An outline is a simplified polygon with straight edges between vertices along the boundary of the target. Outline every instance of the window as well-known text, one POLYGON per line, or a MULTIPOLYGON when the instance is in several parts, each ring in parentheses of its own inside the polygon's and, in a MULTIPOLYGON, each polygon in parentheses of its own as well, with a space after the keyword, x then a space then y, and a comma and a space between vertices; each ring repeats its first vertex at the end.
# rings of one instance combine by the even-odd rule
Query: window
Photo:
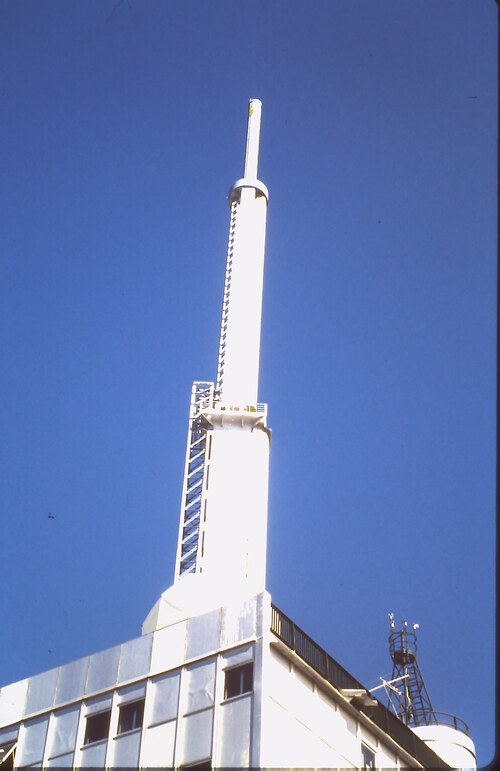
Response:
POLYGON ((225 671, 225 699, 227 699, 246 693, 253 691, 253 662, 244 665, 227 670, 225 671))
POLYGON ((361 751, 362 749, 362 769, 376 769, 375 762, 375 753, 367 746, 362 744, 361 751))
POLYGON ((111 714, 111 710, 107 710, 96 714, 92 714, 87 717, 84 741, 84 746, 107 738, 109 731, 110 720, 111 714))
POLYGON ((125 704, 119 708, 118 734, 121 734, 142 727, 144 712, 144 698, 136 701, 125 704))
POLYGON ((2 767, 2 771, 9 771, 14 768, 14 763, 16 743, 12 741, 11 743, 0 745, 0 764, 2 767))

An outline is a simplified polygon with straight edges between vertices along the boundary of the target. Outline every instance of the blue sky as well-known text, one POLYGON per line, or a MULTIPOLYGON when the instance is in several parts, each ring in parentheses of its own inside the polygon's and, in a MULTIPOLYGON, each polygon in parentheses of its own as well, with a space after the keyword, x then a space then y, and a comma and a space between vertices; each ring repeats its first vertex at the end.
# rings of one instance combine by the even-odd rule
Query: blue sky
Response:
POLYGON ((268 585, 275 603, 369 688, 390 672, 387 612, 419 624, 419 660, 435 709, 459 714, 470 726, 482 766, 494 751, 494 639, 497 10, 495 2, 431 1, 211 2, 3 0, 0 4, 2 217, 0 233, 1 392, 0 683, 4 684, 136 636, 152 604, 173 579, 191 381, 215 378, 228 220, 227 190, 242 171, 247 102, 253 96, 263 100, 260 176, 270 189, 261 354, 260 400, 268 403, 273 436, 270 478, 268 585))

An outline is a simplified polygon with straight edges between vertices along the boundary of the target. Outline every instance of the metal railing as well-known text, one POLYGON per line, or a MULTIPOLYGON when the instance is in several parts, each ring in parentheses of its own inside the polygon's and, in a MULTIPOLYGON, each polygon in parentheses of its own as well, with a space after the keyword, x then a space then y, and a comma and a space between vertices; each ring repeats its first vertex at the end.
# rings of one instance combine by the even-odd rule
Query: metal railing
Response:
POLYGON ((469 727, 464 720, 450 713, 443 712, 439 712, 434 709, 433 713, 436 718, 438 725, 445 725, 453 728, 458 731, 470 736, 470 731, 469 727))
MULTIPOLYGON (((357 680, 300 628, 275 606, 271 604, 271 632, 327 681, 338 690, 347 689, 367 689, 357 680)), ((379 701, 376 706, 362 706, 358 709, 377 725, 398 744, 426 768, 446 768, 450 767, 422 741, 402 722, 379 701)))
POLYGON ((221 395, 220 391, 216 390, 212 382, 198 381, 193 382, 193 392, 191 403, 191 418, 207 411, 235 413, 241 412, 250 413, 267 414, 267 403, 259 403, 243 405, 238 404, 234 405, 228 404, 221 400, 221 395))
POLYGON ((339 689, 350 688, 365 688, 357 680, 311 638, 278 609, 272 604, 271 609, 271 630, 289 647, 293 650, 316 671, 326 679, 330 684, 339 689))
POLYGON ((240 412, 266 414, 267 410, 267 404, 263 403, 259 403, 252 405, 229 405, 222 403, 216 399, 206 398, 197 402, 196 407, 198 413, 208 411, 221 412, 236 413, 240 412))
POLYGON ((264 414, 267 410, 267 404, 263 403, 259 403, 250 405, 228 405, 216 400, 214 400, 213 404, 208 408, 214 409, 218 411, 237 412, 244 412, 259 413, 264 414))

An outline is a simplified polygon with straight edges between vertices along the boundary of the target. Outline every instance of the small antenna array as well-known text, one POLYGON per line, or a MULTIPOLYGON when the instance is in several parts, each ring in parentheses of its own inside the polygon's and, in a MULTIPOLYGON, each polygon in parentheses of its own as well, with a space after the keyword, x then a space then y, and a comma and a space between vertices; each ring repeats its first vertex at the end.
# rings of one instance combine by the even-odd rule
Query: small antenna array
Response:
POLYGON ((417 659, 417 638, 416 631, 420 626, 414 623, 410 630, 406 618, 400 630, 395 630, 394 613, 389 613, 390 632, 389 639, 389 646, 393 667, 391 680, 382 683, 388 699, 389 706, 406 725, 415 727, 425 725, 437 724, 438 720, 434 711, 417 659), (399 682, 399 687, 394 686, 399 682))

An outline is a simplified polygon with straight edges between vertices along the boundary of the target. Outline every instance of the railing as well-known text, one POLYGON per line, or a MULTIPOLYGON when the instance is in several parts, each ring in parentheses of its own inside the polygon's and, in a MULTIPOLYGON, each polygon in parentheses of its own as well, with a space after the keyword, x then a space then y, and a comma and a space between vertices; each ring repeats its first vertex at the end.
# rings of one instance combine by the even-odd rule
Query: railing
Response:
POLYGON ((333 686, 339 689, 350 688, 365 689, 360 683, 324 650, 277 608, 272 605, 271 626, 271 631, 275 634, 333 686))
POLYGON ((452 727, 456 730, 466 734, 468 736, 470 736, 470 730, 468 726, 465 721, 458 717, 449 713, 443 712, 439 712, 434 710, 433 712, 437 720, 437 725, 446 725, 452 727))
POLYGON ((401 664, 409 663, 414 661, 416 657, 417 646, 416 635, 415 631, 408 631, 406 627, 405 629, 398 631, 392 631, 389 637, 390 655, 394 663, 401 664))
POLYGON ((204 407, 204 405, 210 405, 214 400, 214 386, 213 382, 203 381, 195 381, 193 384, 192 391, 190 415, 193 417, 198 414, 204 407))
POLYGON ((238 405, 226 405, 214 399, 207 398, 197 402, 197 413, 208 411, 219 412, 236 413, 240 412, 266 414, 267 410, 267 405, 264 403, 260 403, 253 405, 246 405, 242 406, 238 405))
MULTIPOLYGON (((366 690, 362 684, 357 680, 301 629, 275 606, 271 604, 271 630, 281 641, 324 678, 329 683, 337 689, 359 689, 366 690)), ((405 750, 426 768, 450 767, 438 756, 403 723, 379 701, 376 706, 361 706, 360 710, 405 750)))
POLYGON ((191 418, 203 412, 209 411, 235 413, 241 412, 250 413, 267 414, 267 404, 261 403, 242 405, 231 405, 222 401, 220 391, 214 389, 214 384, 210 382, 200 381, 193 382, 193 395, 191 403, 191 418))
POLYGON ((245 412, 265 414, 267 411, 267 404, 263 403, 259 403, 251 405, 246 405, 242 406, 236 405, 227 405, 220 402, 214 401, 213 408, 219 411, 237 412, 241 411, 245 412))

